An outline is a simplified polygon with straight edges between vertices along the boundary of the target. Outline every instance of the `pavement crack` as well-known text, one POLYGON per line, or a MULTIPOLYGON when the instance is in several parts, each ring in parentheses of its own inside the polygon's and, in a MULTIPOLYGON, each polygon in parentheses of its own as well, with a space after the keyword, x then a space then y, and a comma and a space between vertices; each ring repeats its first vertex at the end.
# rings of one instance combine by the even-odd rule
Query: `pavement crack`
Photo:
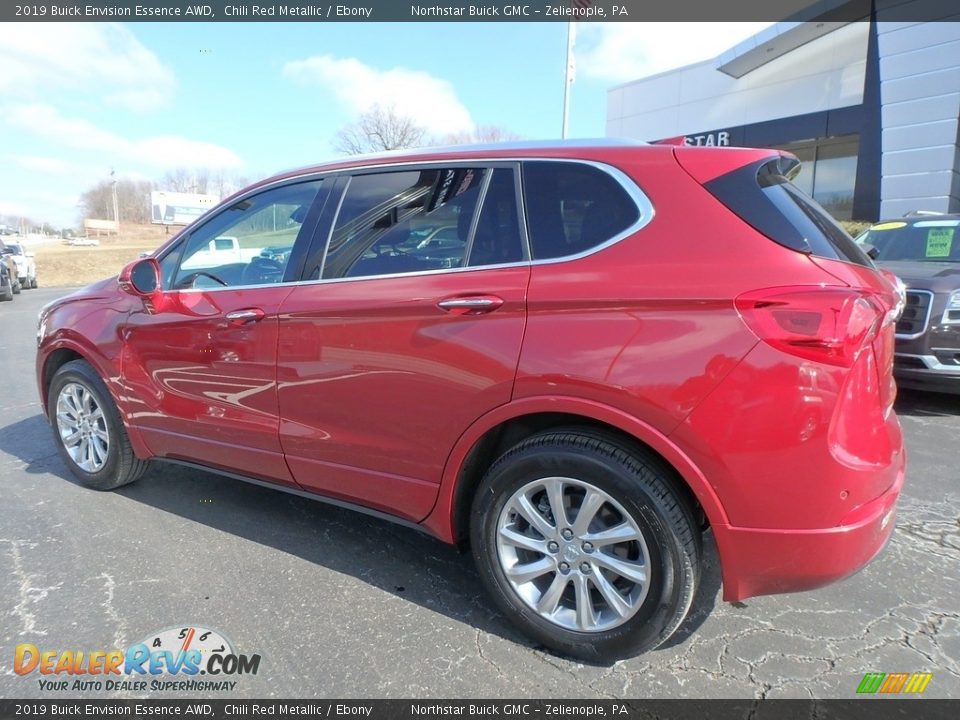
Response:
POLYGON ((43 636, 47 635, 47 631, 37 628, 37 617, 32 610, 32 606, 47 597, 49 592, 60 588, 62 583, 44 587, 34 585, 34 574, 27 573, 21 548, 33 549, 37 547, 37 543, 3 538, 0 542, 8 543, 10 548, 9 553, 13 568, 13 576, 16 580, 17 594, 18 601, 11 613, 19 618, 21 623, 21 634, 33 634, 43 636))
POLYGON ((100 574, 97 579, 103 579, 106 599, 101 605, 109 619, 113 622, 116 629, 114 635, 114 647, 120 648, 126 646, 126 624, 117 611, 114 605, 114 600, 116 585, 114 578, 109 574, 105 572, 100 574))

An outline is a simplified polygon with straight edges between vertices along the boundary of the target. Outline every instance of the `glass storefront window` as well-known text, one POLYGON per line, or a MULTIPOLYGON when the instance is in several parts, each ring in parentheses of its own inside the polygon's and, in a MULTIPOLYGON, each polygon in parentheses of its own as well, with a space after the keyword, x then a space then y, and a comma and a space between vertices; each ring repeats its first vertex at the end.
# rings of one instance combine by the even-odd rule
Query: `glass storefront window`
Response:
POLYGON ((826 209, 838 219, 852 219, 853 198, 856 179, 858 147, 858 139, 836 142, 822 145, 817 148, 817 154, 813 197, 826 209))
POLYGON ((859 147, 859 135, 835 137, 782 146, 779 148, 795 154, 802 163, 802 169, 793 181, 801 190, 815 199, 836 218, 846 220, 852 219, 852 213, 859 147))

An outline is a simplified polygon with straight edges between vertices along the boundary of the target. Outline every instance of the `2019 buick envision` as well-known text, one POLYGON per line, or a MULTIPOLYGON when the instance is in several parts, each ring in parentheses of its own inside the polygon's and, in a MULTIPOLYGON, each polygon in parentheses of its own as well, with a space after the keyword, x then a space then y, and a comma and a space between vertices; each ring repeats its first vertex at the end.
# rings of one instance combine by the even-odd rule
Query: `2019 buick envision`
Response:
POLYGON ((500 145, 353 158, 273 176, 237 194, 121 273, 56 302, 41 313, 36 369, 39 389, 61 456, 87 486, 108 490, 139 479, 150 460, 173 461, 357 508, 417 527, 447 542, 469 544, 492 599, 527 634, 561 653, 602 661, 656 647, 677 629, 692 603, 700 573, 702 532, 709 526, 718 547, 726 600, 815 588, 848 576, 872 559, 889 538, 906 465, 892 378, 894 326, 902 301, 891 282, 816 203, 788 182, 795 159, 773 150, 652 146, 599 142, 500 145), (443 256, 416 240, 447 227, 443 256), (226 256, 208 250, 221 237, 237 238, 237 251, 226 256), (263 249, 291 247, 275 258, 263 249))

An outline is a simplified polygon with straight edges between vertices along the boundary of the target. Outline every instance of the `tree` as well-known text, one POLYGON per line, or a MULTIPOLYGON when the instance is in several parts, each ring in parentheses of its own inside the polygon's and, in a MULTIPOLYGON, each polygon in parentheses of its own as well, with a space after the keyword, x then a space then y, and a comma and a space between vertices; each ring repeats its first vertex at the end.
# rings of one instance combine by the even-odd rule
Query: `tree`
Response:
POLYGON ((462 131, 458 133, 446 135, 443 139, 441 144, 452 145, 490 143, 513 141, 520 140, 521 136, 511 131, 492 125, 479 125, 471 131, 462 131))
POLYGON ((336 151, 349 155, 419 147, 423 145, 427 132, 411 118, 398 114, 393 106, 383 107, 374 104, 370 109, 363 113, 352 123, 344 127, 336 134, 332 146, 336 151))
POLYGON ((166 173, 160 182, 160 187, 167 191, 174 192, 207 194, 211 174, 209 170, 196 168, 192 169, 179 167, 171 170, 166 173))
MULTIPOLYGON (((117 205, 120 222, 141 224, 150 222, 150 195, 153 185, 150 181, 121 178, 116 180, 117 205)), ((83 218, 113 220, 113 182, 105 178, 82 194, 80 200, 80 204, 83 218)))

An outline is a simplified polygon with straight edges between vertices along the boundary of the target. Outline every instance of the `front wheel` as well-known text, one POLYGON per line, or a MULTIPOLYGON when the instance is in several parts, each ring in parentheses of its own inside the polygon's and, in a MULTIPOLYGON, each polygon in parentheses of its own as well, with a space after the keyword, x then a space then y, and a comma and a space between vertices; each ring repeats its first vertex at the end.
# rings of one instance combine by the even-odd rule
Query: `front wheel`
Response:
POLYGON ((552 431, 528 438, 497 460, 485 476, 474 500, 471 531, 472 552, 485 585, 503 612, 526 634, 560 653, 595 662, 607 662, 659 646, 677 629, 690 607, 699 577, 701 542, 691 511, 674 488, 669 470, 656 458, 611 437, 588 430, 552 431))
POLYGON ((53 377, 48 394, 48 415, 58 453, 71 471, 84 485, 99 490, 111 490, 138 480, 149 464, 137 458, 133 452, 118 411, 104 383, 93 368, 85 360, 76 360, 64 364, 53 377))

